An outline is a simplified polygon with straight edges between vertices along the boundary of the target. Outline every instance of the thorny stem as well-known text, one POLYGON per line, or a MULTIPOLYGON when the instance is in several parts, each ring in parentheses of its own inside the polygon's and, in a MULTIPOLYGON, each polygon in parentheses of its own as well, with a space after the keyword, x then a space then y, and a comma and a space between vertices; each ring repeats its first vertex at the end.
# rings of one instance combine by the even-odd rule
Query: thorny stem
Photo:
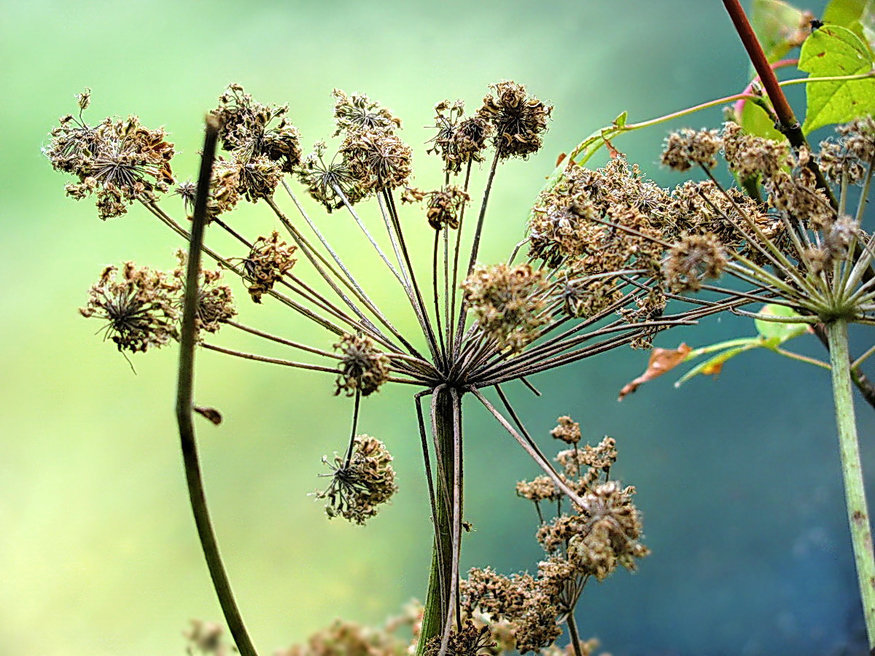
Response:
POLYGON ((827 324, 832 372, 833 394, 838 428, 839 442, 847 508, 858 580, 870 649, 875 654, 875 558, 873 554, 873 546, 853 404, 849 360, 847 324, 843 318, 827 324))
POLYGON ((194 353, 196 337, 196 317, 199 283, 200 259, 212 166, 214 162, 219 123, 215 117, 207 116, 206 131, 196 195, 187 267, 183 314, 180 336, 180 356, 178 374, 176 412, 189 496, 201 545, 221 608, 241 656, 257 656, 236 603, 221 557, 207 507, 198 458, 192 414, 193 400, 194 353))

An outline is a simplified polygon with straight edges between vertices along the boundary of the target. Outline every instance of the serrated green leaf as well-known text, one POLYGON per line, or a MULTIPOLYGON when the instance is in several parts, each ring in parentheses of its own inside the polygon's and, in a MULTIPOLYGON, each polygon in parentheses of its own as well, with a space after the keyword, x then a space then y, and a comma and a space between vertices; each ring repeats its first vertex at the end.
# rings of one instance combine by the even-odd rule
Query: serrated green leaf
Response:
MULTIPOLYGON (((873 67, 872 49, 852 31, 837 25, 825 25, 811 34, 802 46, 798 68, 815 77, 856 75, 871 71, 873 67)), ((827 82, 819 82, 806 85, 807 107, 803 131, 808 134, 815 129, 831 124, 847 122, 863 115, 875 112, 875 78, 862 80, 827 82)))
POLYGON ((751 12, 751 23, 767 57, 768 61, 772 63, 782 58, 793 46, 792 41, 798 34, 803 18, 803 12, 790 4, 781 0, 754 0, 751 12))
MULTIPOLYGON (((761 345, 771 348, 771 340, 779 340, 774 343, 775 347, 788 340, 805 334, 808 329, 807 324, 799 323, 784 323, 755 319, 756 330, 766 343, 761 345)), ((791 309, 781 305, 769 304, 760 309, 759 314, 777 317, 795 318, 800 316, 791 309)))

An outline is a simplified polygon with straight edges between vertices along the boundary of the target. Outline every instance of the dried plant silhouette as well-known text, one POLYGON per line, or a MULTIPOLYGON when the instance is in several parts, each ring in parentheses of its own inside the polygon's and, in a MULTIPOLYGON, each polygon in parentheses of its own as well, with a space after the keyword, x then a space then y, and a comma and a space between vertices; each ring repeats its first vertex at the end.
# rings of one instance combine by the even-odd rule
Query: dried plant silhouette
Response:
MULTIPOLYGON (((261 103, 232 83, 209 114, 198 183, 178 182, 170 166, 174 150, 163 130, 145 128, 136 117, 86 123, 89 92, 80 95, 78 116, 63 116, 46 151, 55 169, 75 176, 66 193, 78 199, 94 198, 101 220, 144 209, 190 245, 169 273, 127 264, 105 268, 81 312, 104 322, 104 333, 121 352, 137 353, 180 341, 177 411, 189 492, 201 542, 226 620, 240 654, 256 654, 234 600, 209 520, 197 457, 192 412, 220 422, 216 409, 194 406, 194 352, 198 347, 235 357, 328 374, 335 378, 335 394, 350 397, 352 429, 342 456, 326 459, 328 483, 319 495, 328 515, 364 525, 397 491, 391 456, 381 440, 359 432, 361 401, 388 384, 411 387, 432 514, 433 554, 424 607, 410 618, 417 655, 474 654, 504 650, 589 654, 596 646, 579 638, 573 611, 587 581, 604 579, 620 565, 632 571, 647 552, 632 488, 608 478, 618 452, 613 438, 582 446, 580 426, 563 416, 552 434, 569 447, 552 460, 545 457, 508 398, 505 387, 516 382, 538 394, 531 377, 622 346, 650 348, 657 332, 722 312, 819 326, 830 348, 850 516, 870 637, 875 628, 875 571, 850 397, 852 368, 847 349, 847 324, 875 322, 875 284, 870 271, 875 241, 860 227, 875 158, 875 124, 870 116, 853 122, 815 155, 806 143, 761 50, 751 54, 768 96, 749 91, 729 98, 755 101, 771 112, 787 141, 759 138, 732 121, 719 130, 681 131, 668 138, 662 163, 683 172, 696 166, 706 177, 665 190, 649 180, 610 143, 615 136, 677 115, 634 126, 622 119, 581 144, 554 172, 533 207, 519 242, 504 262, 487 266, 478 261, 494 180, 502 163, 538 151, 553 109, 513 81, 493 83, 478 110, 467 114, 462 102, 438 102, 426 152, 442 161, 443 177, 431 190, 412 187, 413 151, 401 138, 401 121, 388 108, 362 95, 335 91, 333 148, 321 141, 305 156, 288 107, 261 103), (542 470, 542 476, 518 486, 517 493, 535 503, 539 524, 537 538, 546 553, 536 575, 502 576, 485 567, 460 578, 459 557, 464 530, 463 406, 479 403, 542 470), (242 322, 222 273, 239 278, 253 306, 277 301, 320 329, 322 341, 308 344, 242 322), (361 243, 350 254, 330 243, 302 193, 361 233, 361 243), (293 360, 231 349, 217 340, 232 329, 301 353, 293 360), (232 221, 232 210, 244 200, 262 206, 277 228, 249 236, 232 221), (377 262, 396 286, 403 304, 380 305, 361 274, 377 262), (794 317, 755 314, 740 308, 751 303, 773 303, 793 310, 794 317), (721 151, 740 186, 727 188, 712 173, 721 151), (607 144, 612 159, 598 170, 584 168, 587 158, 607 144), (222 254, 203 237, 216 230, 234 247, 222 254), (429 253, 415 247, 410 231, 431 231, 429 253), (849 188, 863 186, 857 211, 848 215, 849 188), (564 622, 570 639, 567 649, 555 646, 564 622), (220 266, 215 272, 200 267, 201 253, 220 266), (716 280, 728 274, 742 284, 721 287, 716 280), (486 171, 482 190, 472 188, 479 169, 486 171), (417 329, 404 330, 410 316, 417 329)), ((399 648, 392 629, 367 637, 349 626, 338 626, 349 638, 378 641, 388 654, 399 648)), ((737 3, 724 2, 746 44, 756 43, 737 3)), ((194 625, 192 644, 219 644, 215 630, 194 625)))

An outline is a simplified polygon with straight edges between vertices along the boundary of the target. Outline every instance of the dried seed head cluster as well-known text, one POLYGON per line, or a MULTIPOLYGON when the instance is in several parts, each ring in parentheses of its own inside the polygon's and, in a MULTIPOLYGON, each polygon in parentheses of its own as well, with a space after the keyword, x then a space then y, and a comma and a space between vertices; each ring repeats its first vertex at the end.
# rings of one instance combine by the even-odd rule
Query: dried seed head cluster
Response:
POLYGON ((285 241, 281 240, 277 231, 273 231, 269 237, 259 237, 252 247, 244 263, 246 274, 250 280, 249 293, 254 302, 260 303, 262 295, 270 291, 276 282, 281 279, 292 267, 296 261, 292 256, 297 247, 287 245, 285 241))
POLYGON ((331 518, 338 516, 358 524, 364 524, 366 520, 376 515, 378 506, 389 501, 397 490, 394 470, 391 464, 392 458, 382 441, 366 435, 355 436, 350 456, 344 460, 336 456, 332 465, 326 458, 322 459, 332 470, 330 485, 326 490, 317 494, 317 498, 328 500, 325 508, 327 515, 331 518))
POLYGON ((728 259, 720 240, 714 234, 696 235, 684 234, 672 247, 664 263, 663 272, 668 288, 673 292, 699 291, 704 280, 719 278, 728 263, 728 259))
POLYGON ((182 633, 187 641, 186 652, 189 656, 194 656, 198 654, 202 656, 229 656, 238 652, 225 636, 223 627, 219 624, 196 619, 190 621, 190 628, 182 633))
POLYGON ((537 329, 545 323, 546 319, 541 313, 546 305, 544 294, 544 275, 527 264, 513 266, 499 265, 477 267, 463 283, 464 301, 472 310, 482 331, 497 342, 500 348, 518 352, 537 336, 537 329))
POLYGON ((178 300, 181 284, 176 278, 146 267, 137 267, 131 262, 126 262, 120 271, 114 266, 106 267, 95 285, 91 288, 86 306, 79 310, 84 318, 96 317, 106 321, 105 334, 116 344, 119 351, 143 352, 152 347, 162 347, 177 337, 179 317, 178 300))
POLYGON ((326 146, 325 142, 319 141, 314 146, 314 152, 308 155, 296 172, 299 180, 305 185, 310 196, 322 204, 329 212, 344 206, 344 198, 352 205, 363 199, 368 194, 353 174, 343 157, 336 156, 326 163, 324 157, 326 146))
POLYGON ((430 226, 436 230, 440 230, 445 227, 458 230, 461 213, 466 203, 470 201, 470 196, 462 189, 453 185, 449 185, 441 190, 429 192, 428 196, 426 217, 430 226))
MULTIPOLYGON (((123 215, 127 210, 127 206, 136 200, 153 201, 159 192, 165 192, 174 181, 170 165, 174 146, 168 143, 163 129, 150 130, 144 127, 134 115, 123 120, 106 119, 95 127, 91 127, 70 115, 60 118, 60 125, 52 130, 50 146, 45 151, 54 169, 78 176, 79 182, 66 185, 67 194, 77 199, 95 194, 99 218, 105 219, 123 215)), ((87 107, 87 101, 80 101, 80 107, 87 107)))
POLYGON ((504 81, 490 86, 494 92, 484 97, 483 105, 478 111, 477 116, 491 124, 493 129, 493 140, 498 158, 524 157, 540 149, 542 145, 542 133, 546 130, 552 107, 529 95, 524 86, 510 81, 504 81))
MULTIPOLYGON (((488 625, 479 625, 468 619, 459 629, 450 632, 445 653, 449 656, 497 656, 500 652, 498 645, 492 634, 488 625)), ((428 656, 438 656, 441 652, 441 636, 436 636, 426 645, 424 653, 428 656)))
POLYGON ((727 122, 724 126, 722 137, 723 152, 730 169, 742 179, 764 176, 770 176, 791 165, 789 145, 746 133, 737 123, 727 122))
MULTIPOLYGON (((197 331, 213 333, 217 332, 223 323, 230 321, 237 313, 230 287, 219 283, 222 278, 222 272, 218 270, 201 270, 195 317, 197 331)), ((184 286, 186 271, 187 254, 181 250, 177 250, 178 267, 173 271, 173 276, 180 282, 180 290, 184 286)))
POLYGON ((557 419, 557 426, 551 430, 551 436, 556 439, 560 440, 569 444, 577 444, 581 438, 580 423, 573 421, 569 416, 562 416, 557 419))
POLYGON ((430 141, 432 145, 427 152, 436 153, 443 159, 445 169, 448 173, 459 174, 464 166, 483 161, 483 154, 492 131, 492 124, 479 114, 468 117, 464 117, 464 104, 461 100, 451 103, 445 100, 435 106, 435 126, 437 133, 430 141))
POLYGON ((717 164, 716 156, 723 144, 718 131, 714 130, 704 130, 696 131, 689 129, 681 129, 680 131, 672 133, 666 140, 661 160, 663 165, 679 171, 686 171, 696 164, 708 169, 714 168, 717 164))
POLYGON ((463 609, 468 618, 482 613, 493 620, 508 622, 515 649, 522 653, 547 649, 559 635, 559 624, 571 615, 585 585, 590 578, 604 580, 620 565, 632 571, 636 568, 636 560, 647 555, 648 551, 640 542, 642 531, 641 518, 632 501, 635 490, 606 478, 617 457, 616 441, 608 436, 598 445, 578 449, 579 426, 568 417, 560 417, 552 436, 574 445, 573 449, 560 452, 557 458, 563 468, 562 479, 580 494, 579 499, 572 503, 573 512, 560 512, 550 521, 544 521, 540 501, 561 502, 564 495, 549 477, 542 476, 529 483, 517 483, 518 494, 534 502, 540 521, 537 538, 545 552, 545 560, 539 563, 537 577, 527 574, 501 575, 489 568, 471 570, 461 585, 463 609))
POLYGON ((341 372, 336 381, 337 388, 335 394, 339 395, 344 391, 348 397, 358 392, 363 396, 367 396, 377 391, 389 379, 389 359, 386 354, 377 350, 372 341, 367 336, 347 334, 334 347, 342 353, 339 366, 341 372))
MULTIPOLYGON (((152 347, 161 347, 178 338, 182 311, 182 302, 185 274, 185 253, 178 250, 179 266, 169 274, 146 267, 138 267, 131 262, 125 263, 120 270, 114 266, 106 267, 95 285, 91 288, 86 306, 79 310, 84 318, 96 317, 106 321, 105 334, 116 344, 119 351, 143 352, 152 347)), ((217 282, 221 279, 221 271, 202 271, 196 316, 196 330, 214 333, 237 313, 230 288, 217 282)))
MULTIPOLYGON (((291 173, 300 162, 302 155, 299 140, 299 132, 288 120, 288 106, 264 105, 252 99, 251 95, 245 93, 243 87, 232 83, 219 98, 219 106, 211 112, 220 119, 220 137, 223 149, 233 154, 243 166, 263 158, 257 165, 264 178, 280 178, 282 173, 291 173), (280 173, 266 172, 275 163, 280 173)), ((245 177, 241 182, 241 193, 255 194, 254 190, 247 189, 245 177)))

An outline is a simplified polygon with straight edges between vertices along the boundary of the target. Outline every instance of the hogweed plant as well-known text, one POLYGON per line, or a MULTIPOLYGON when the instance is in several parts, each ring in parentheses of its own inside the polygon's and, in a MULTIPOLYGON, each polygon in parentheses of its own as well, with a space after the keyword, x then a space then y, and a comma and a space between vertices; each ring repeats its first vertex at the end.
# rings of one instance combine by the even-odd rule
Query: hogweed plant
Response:
POLYGON ((135 353, 181 341, 178 415, 193 507, 206 558, 230 628, 241 653, 254 653, 222 567, 203 497, 190 410, 220 421, 215 409, 195 407, 192 401, 193 346, 241 358, 335 375, 336 394, 351 398, 352 428, 344 454, 326 462, 329 481, 320 494, 328 513, 363 525, 396 491, 391 455, 380 440, 358 432, 360 401, 389 384, 412 386, 434 526, 433 559, 419 638, 419 652, 458 650, 473 610, 459 583, 459 557, 463 524, 462 408, 465 397, 480 403, 545 472, 530 498, 568 498, 570 507, 547 550, 559 563, 539 579, 514 579, 518 605, 499 614, 510 619, 537 607, 544 623, 537 638, 517 638, 517 648, 538 651, 557 638, 556 622, 566 622, 573 636, 573 606, 588 578, 604 579, 617 562, 629 568, 647 551, 637 543, 641 526, 628 489, 580 467, 594 467, 589 448, 579 452, 573 437, 575 463, 557 472, 520 420, 502 386, 518 381, 536 393, 529 377, 623 345, 649 346, 655 333, 672 325, 687 324, 732 304, 690 308, 667 315, 662 243, 611 228, 607 216, 645 231, 654 189, 620 159, 591 183, 601 191, 588 200, 556 192, 536 211, 539 219, 503 264, 484 266, 477 261, 493 181, 500 163, 538 151, 552 109, 514 82, 498 82, 476 112, 466 115, 462 103, 439 102, 428 150, 443 161, 444 176, 436 190, 411 188, 411 149, 400 139, 400 119, 366 96, 335 91, 337 152, 330 157, 323 141, 305 158, 287 107, 261 104, 232 84, 209 115, 199 183, 177 183, 171 169, 172 148, 163 130, 149 130, 134 117, 87 124, 88 92, 79 96, 79 114, 62 118, 46 151, 54 167, 77 178, 66 190, 74 198, 94 197, 102 220, 120 216, 136 203, 192 245, 175 270, 165 273, 127 263, 105 268, 80 313, 103 321, 103 331, 121 352, 135 353), (329 241, 300 200, 293 179, 329 212, 343 212, 396 282, 419 327, 419 334, 404 334, 361 284, 355 268, 329 241), (220 280, 221 272, 239 277, 254 305, 276 300, 324 330, 325 343, 309 345, 240 322, 230 289, 220 280), (227 348, 214 340, 218 330, 238 330, 310 355, 311 360, 286 360, 227 348), (244 199, 264 206, 280 225, 248 238, 232 225, 231 210, 244 199), (579 201, 607 221, 574 238, 558 213, 582 212, 579 201), (233 252, 221 254, 203 242, 204 227, 225 232, 238 244, 233 252), (431 255, 426 259, 409 246, 409 229, 433 231, 431 255), (471 169, 481 165, 489 169, 478 207, 472 208, 471 169), (178 221, 159 199, 175 186, 177 210, 192 216, 178 221), (201 251, 220 265, 217 271, 200 270, 201 251), (322 280, 320 287, 297 273, 305 265, 322 280), (370 203, 375 211, 366 219, 362 208, 370 203), (286 195, 292 211, 281 206, 280 194, 286 195), (486 398, 492 388, 498 401, 486 398))
MULTIPOLYGON (((768 93, 754 89, 645 123, 628 125, 624 116, 580 144, 557 168, 531 210, 525 234, 504 262, 486 266, 478 260, 494 180, 500 164, 539 151, 552 109, 513 81, 495 83, 476 112, 468 114, 461 102, 439 102, 426 150, 443 164, 443 177, 432 190, 412 187, 412 149, 400 138, 401 120, 365 95, 334 91, 335 147, 321 141, 305 156, 288 107, 259 103, 237 85, 230 85, 209 114, 198 183, 178 181, 170 167, 174 150, 163 129, 148 129, 135 117, 86 123, 89 93, 79 95, 79 113, 63 117, 45 151, 55 169, 75 176, 66 193, 78 199, 95 198, 100 219, 120 217, 136 204, 190 245, 175 270, 166 273, 128 263, 104 268, 81 313, 102 320, 104 333, 122 353, 136 353, 180 341, 177 413, 189 493, 202 547, 229 628, 240 654, 256 654, 232 594, 206 510, 191 412, 219 421, 218 411, 193 404, 193 365, 196 346, 235 357, 329 374, 335 378, 335 394, 350 399, 352 428, 345 449, 325 463, 327 482, 319 494, 328 515, 364 525, 397 492, 391 456, 382 441, 358 432, 361 401, 388 384, 411 387, 433 522, 433 551, 424 606, 410 618, 416 654, 472 656, 509 650, 586 655, 595 647, 579 638, 573 611, 587 582, 606 579, 619 565, 631 570, 647 552, 632 488, 608 477, 618 452, 613 438, 582 446, 580 426, 563 416, 551 435, 569 446, 552 461, 545 456, 510 402, 505 387, 517 382, 537 394, 531 377, 624 345, 649 349, 657 332, 722 312, 822 326, 829 344, 850 517, 869 635, 875 637, 875 571, 852 412, 847 324, 875 322, 875 285, 871 271, 875 242, 860 226, 872 176, 875 130, 871 117, 858 119, 815 155, 808 146, 752 33, 737 2, 724 0, 768 93), (535 503, 538 540, 546 553, 535 574, 503 576, 486 567, 460 578, 459 561, 464 526, 463 406, 466 401, 480 404, 544 472, 517 487, 517 494, 535 503), (684 172, 696 167, 705 177, 668 190, 646 179, 610 142, 619 135, 712 105, 746 99, 772 115, 787 141, 771 142, 732 122, 718 130, 682 131, 669 137, 663 163, 684 172), (240 279, 253 306, 278 302, 322 330, 323 341, 311 345, 241 322, 223 273, 240 279), (373 260, 341 254, 300 199, 302 191, 357 232, 373 260), (397 307, 380 306, 362 283, 361 270, 379 261, 396 285, 418 329, 404 332, 397 307), (246 333, 305 355, 294 360, 238 351, 216 341, 218 331, 246 333), (261 206, 276 223, 251 236, 233 224, 232 210, 244 200, 261 206), (793 310, 791 319, 748 312, 741 307, 762 301, 793 310), (712 171, 721 152, 740 185, 723 186, 712 171), (222 232, 234 247, 223 254, 204 241, 205 229, 222 232), (432 231, 430 252, 422 254, 408 237, 411 230, 432 231), (583 167, 591 155, 605 144, 613 156, 600 170, 583 167), (852 185, 864 186, 856 211, 848 210, 852 185), (474 168, 487 171, 482 191, 471 188, 474 168), (568 627, 568 647, 556 646, 562 623, 568 627), (731 288, 716 284, 726 274, 742 283, 731 288), (201 253, 220 267, 201 270, 201 253), (823 173, 839 185, 837 199, 823 173)), ((330 629, 329 641, 366 643, 385 655, 407 649, 389 630, 372 634, 342 623, 330 629)), ((869 71, 827 75, 820 81, 842 84, 872 76, 869 71)), ((288 653, 318 655, 331 650, 321 640, 288 653)), ((202 642, 195 626, 192 649, 221 643, 213 628, 202 642)))

